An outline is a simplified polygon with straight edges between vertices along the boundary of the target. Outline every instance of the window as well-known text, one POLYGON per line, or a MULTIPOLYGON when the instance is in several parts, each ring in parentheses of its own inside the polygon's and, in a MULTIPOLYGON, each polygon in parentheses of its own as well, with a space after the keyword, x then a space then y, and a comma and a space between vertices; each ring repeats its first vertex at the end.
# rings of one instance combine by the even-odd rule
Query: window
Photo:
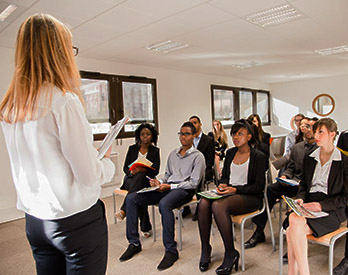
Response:
POLYGON ((243 88, 211 85, 212 110, 213 118, 221 121, 224 127, 230 128, 236 119, 245 118, 254 113, 259 114, 263 125, 270 125, 270 96, 269 91, 265 91, 243 88))
POLYGON ((125 126, 117 138, 134 137, 134 131, 141 123, 146 122, 153 124, 158 128, 157 106, 156 85, 156 80, 143 77, 113 75, 81 71, 81 89, 85 103, 87 118, 91 125, 93 130, 95 140, 103 139, 110 126, 125 116, 128 116, 130 120, 125 126))

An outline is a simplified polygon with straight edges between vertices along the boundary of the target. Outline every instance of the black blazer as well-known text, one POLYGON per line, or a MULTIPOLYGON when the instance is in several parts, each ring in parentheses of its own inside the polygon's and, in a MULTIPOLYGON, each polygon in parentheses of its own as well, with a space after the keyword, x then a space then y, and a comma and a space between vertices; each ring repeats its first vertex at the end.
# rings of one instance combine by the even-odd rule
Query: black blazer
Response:
POLYGON ((202 135, 199 143, 197 147, 198 150, 203 154, 205 158, 206 170, 206 180, 208 176, 208 178, 212 178, 213 173, 212 168, 214 164, 215 152, 215 150, 214 139, 211 137, 202 133, 202 135))
POLYGON ((262 138, 261 143, 258 149, 264 153, 266 155, 267 159, 270 157, 270 141, 271 135, 269 134, 270 133, 264 132, 262 138))
MULTIPOLYGON (((247 180, 247 184, 243 186, 236 186, 236 194, 245 194, 254 195, 257 197, 262 198, 265 185, 265 171, 267 170, 266 163, 266 158, 264 154, 255 148, 250 148, 250 156, 248 170, 247 180)), ((227 150, 221 177, 220 183, 224 183, 229 185, 230 175, 230 168, 235 155, 238 149, 239 148, 235 147, 227 150)))
POLYGON ((348 151, 348 130, 346 130, 340 133, 339 138, 337 143, 337 147, 345 151, 348 151))
MULTIPOLYGON (((155 170, 149 169, 147 169, 147 173, 149 177, 153 178, 157 175, 158 175, 160 167, 160 150, 157 146, 150 145, 148 151, 147 156, 146 158, 153 163, 152 167, 156 169, 155 170)), ((124 173, 128 176, 130 176, 129 165, 137 159, 140 147, 137 143, 133 145, 129 146, 123 168, 124 173)))
MULTIPOLYGON (((325 199, 319 202, 322 208, 322 210, 327 212, 331 211, 335 211, 341 223, 342 222, 347 219, 346 213, 345 211, 347 203, 348 191, 348 157, 341 153, 342 159, 341 161, 333 161, 331 167, 329 174, 328 181, 328 198, 325 199)), ((306 199, 309 194, 310 189, 312 185, 312 181, 317 161, 307 153, 305 156, 303 165, 303 176, 300 182, 299 192, 296 197, 302 199, 306 202, 306 199)))

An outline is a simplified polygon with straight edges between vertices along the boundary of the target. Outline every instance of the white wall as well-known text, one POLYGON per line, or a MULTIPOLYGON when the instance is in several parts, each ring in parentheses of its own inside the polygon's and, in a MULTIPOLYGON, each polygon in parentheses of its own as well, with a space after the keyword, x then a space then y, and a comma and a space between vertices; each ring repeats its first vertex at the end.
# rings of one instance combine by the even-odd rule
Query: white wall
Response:
POLYGON ((285 127, 289 127, 289 117, 299 112, 309 116, 316 116, 321 118, 314 113, 312 109, 312 102, 315 97, 320 94, 325 93, 330 95, 334 98, 336 106, 333 112, 329 117, 333 118, 337 122, 340 131, 348 128, 347 96, 348 88, 348 73, 347 75, 335 77, 306 80, 284 83, 270 85, 273 101, 273 110, 274 122, 285 127))
MULTIPOLYGON (((190 115, 197 114, 202 118, 204 132, 211 131, 211 104, 210 85, 213 84, 246 87, 258 89, 269 89, 269 86, 265 84, 252 82, 230 78, 177 71, 158 68, 108 62, 89 59, 84 59, 77 57, 79 69, 89 71, 99 71, 105 73, 125 75, 135 75, 144 76, 157 79, 157 88, 160 136, 158 145, 161 149, 162 171, 164 170, 167 157, 170 151, 179 145, 177 133, 181 124, 188 119, 190 115)), ((1 130, 0 137, 0 165, 1 173, 0 196, 0 222, 20 217, 16 211, 14 211, 16 198, 15 192, 12 181, 9 162, 5 146, 3 135, 1 130)), ((10 82, 11 76, 13 72, 13 50, 4 48, 0 48, 0 99, 3 96, 10 82)), ((122 140, 122 145, 115 146, 115 149, 119 154, 116 167, 117 173, 116 179, 119 183, 122 178, 122 167, 124 156, 129 144, 133 143, 134 139, 122 140)), ((103 192, 104 196, 108 192, 103 192)))

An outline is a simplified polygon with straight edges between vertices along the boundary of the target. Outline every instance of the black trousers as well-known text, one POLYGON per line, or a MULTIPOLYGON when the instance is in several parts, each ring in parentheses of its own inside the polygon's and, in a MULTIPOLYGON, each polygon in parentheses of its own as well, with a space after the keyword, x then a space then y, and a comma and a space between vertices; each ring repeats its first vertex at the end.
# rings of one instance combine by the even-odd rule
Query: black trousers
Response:
POLYGON ((90 275, 105 274, 107 263, 108 239, 107 224, 105 214, 105 208, 103 202, 98 200, 96 204, 84 211, 63 219, 51 220, 45 220, 39 219, 28 214, 25 215, 27 237, 30 244, 34 258, 36 262, 37 275, 62 275, 66 274, 83 275, 90 275))

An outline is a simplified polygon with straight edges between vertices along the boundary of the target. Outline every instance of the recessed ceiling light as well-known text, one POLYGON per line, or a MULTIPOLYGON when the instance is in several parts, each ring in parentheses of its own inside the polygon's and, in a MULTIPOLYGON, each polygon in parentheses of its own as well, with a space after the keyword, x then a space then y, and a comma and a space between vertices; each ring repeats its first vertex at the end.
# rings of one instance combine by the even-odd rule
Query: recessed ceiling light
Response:
POLYGON ((346 52, 348 52, 348 45, 342 45, 344 46, 340 46, 329 48, 317 50, 315 50, 315 52, 321 55, 328 55, 341 53, 346 52))
POLYGON ((179 42, 176 42, 169 40, 165 41, 159 42, 158 43, 152 44, 146 47, 146 49, 158 52, 162 52, 167 53, 175 51, 188 47, 190 45, 179 42))
POLYGON ((259 66, 265 65, 259 62, 253 61, 249 61, 247 62, 235 64, 231 64, 233 65, 231 66, 239 69, 243 69, 259 66))
POLYGON ((252 23, 262 27, 267 27, 275 25, 281 24, 299 19, 303 18, 304 16, 303 14, 299 12, 296 8, 288 4, 286 4, 269 9, 249 15, 245 17, 246 20, 252 23))
POLYGON ((17 9, 17 6, 12 4, 11 4, 7 6, 6 9, 3 10, 0 14, 0 21, 3 21, 17 9))

